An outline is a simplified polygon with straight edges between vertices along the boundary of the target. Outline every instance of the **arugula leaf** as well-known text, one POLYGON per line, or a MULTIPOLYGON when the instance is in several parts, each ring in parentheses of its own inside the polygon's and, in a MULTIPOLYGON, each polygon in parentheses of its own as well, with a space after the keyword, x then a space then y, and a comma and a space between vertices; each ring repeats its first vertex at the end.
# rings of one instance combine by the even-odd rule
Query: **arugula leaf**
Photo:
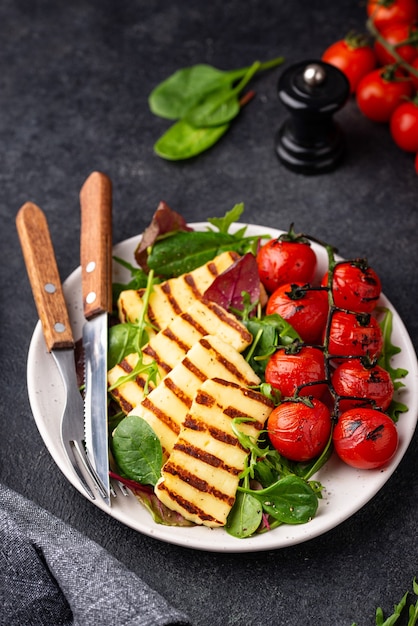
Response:
POLYGON ((114 260, 124 267, 130 271, 132 279, 126 284, 116 282, 112 283, 112 296, 113 302, 117 302, 119 296, 122 291, 131 289, 136 290, 146 287, 148 278, 146 273, 141 268, 135 267, 123 259, 115 256, 114 260))
MULTIPOLYGON (((393 614, 384 619, 383 611, 381 607, 376 608, 375 621, 376 626, 393 626, 403 614, 405 609, 409 593, 408 590, 402 598, 399 603, 394 605, 394 610, 393 614)), ((407 626, 415 626, 418 622, 418 599, 415 604, 416 605, 410 604, 408 614, 409 619, 408 620, 407 626)), ((418 597, 418 584, 415 577, 413 580, 413 593, 418 597)), ((355 622, 351 626, 358 626, 355 622)))
MULTIPOLYGON (((382 353, 378 361, 379 365, 389 372, 396 390, 405 386, 403 382, 399 379, 403 378, 408 374, 408 370, 401 368, 393 368, 391 362, 393 356, 400 353, 401 349, 392 343, 393 314, 391 310, 380 306, 378 310, 384 313, 383 319, 379 323, 383 333, 383 348, 382 353)), ((387 412, 395 423, 397 422, 400 414, 408 411, 408 407, 404 404, 396 400, 393 400, 387 412)))
POLYGON ((207 218, 207 222, 218 228, 219 232, 228 233, 230 227, 234 222, 238 222, 244 210, 244 203, 239 203, 234 205, 234 206, 231 210, 227 211, 223 217, 213 217, 207 218))
POLYGON ((243 321, 249 331, 253 335, 254 340, 250 347, 244 352, 244 356, 256 373, 263 379, 268 359, 275 351, 279 345, 289 345, 296 340, 302 341, 299 335, 291 325, 278 314, 275 313, 261 318, 251 318, 243 321))

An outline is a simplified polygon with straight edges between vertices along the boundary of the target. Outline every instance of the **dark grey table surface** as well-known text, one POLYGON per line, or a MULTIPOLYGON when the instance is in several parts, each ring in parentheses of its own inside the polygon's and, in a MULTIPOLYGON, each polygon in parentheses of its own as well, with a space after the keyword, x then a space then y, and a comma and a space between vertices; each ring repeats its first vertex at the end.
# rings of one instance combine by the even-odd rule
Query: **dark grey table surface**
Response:
POLYGON ((309 58, 318 58, 325 47, 352 29, 365 30, 364 2, 345 0, 338 2, 266 0, 224 1, 105 0, 97 1, 3 0, 0 6, 0 179, 1 249, 0 282, 1 407, 0 480, 94 539, 188 615, 196 626, 267 624, 330 626, 372 625, 378 604, 388 612, 418 574, 417 550, 418 498, 416 435, 403 461, 383 489, 363 509, 325 535, 293 547, 257 554, 219 554, 182 548, 141 535, 108 516, 74 489, 55 465, 38 432, 29 407, 26 384, 27 351, 37 317, 15 229, 15 213, 27 199, 38 203, 47 214, 61 274, 65 278, 79 263, 79 189, 91 170, 102 170, 112 178, 114 190, 114 242, 141 232, 162 199, 192 222, 223 213, 238 202, 245 202, 245 220, 285 229, 293 221, 297 228, 335 244, 344 256, 367 256, 382 278, 385 293, 396 306, 414 343, 418 344, 417 290, 417 182, 412 156, 395 148, 386 126, 373 124, 361 116, 351 99, 337 117, 346 134, 348 149, 345 161, 335 172, 312 178, 289 172, 279 164, 274 152, 274 134, 287 114, 277 101, 276 86, 282 67, 259 76, 254 84, 257 95, 218 145, 191 162, 174 163, 163 161, 153 154, 153 143, 169 124, 148 112, 147 95, 156 84, 178 68, 204 61, 226 70, 284 54, 287 65, 309 58))

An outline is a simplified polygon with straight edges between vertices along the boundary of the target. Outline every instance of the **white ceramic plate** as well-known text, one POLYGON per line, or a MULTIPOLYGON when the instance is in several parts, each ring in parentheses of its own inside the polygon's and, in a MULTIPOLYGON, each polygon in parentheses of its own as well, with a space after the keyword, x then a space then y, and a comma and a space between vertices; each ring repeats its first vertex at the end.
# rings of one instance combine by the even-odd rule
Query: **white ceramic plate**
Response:
MULTIPOLYGON (((368 502, 384 485, 396 468, 404 455, 411 440, 417 423, 418 407, 418 366, 414 348, 403 323, 396 311, 387 299, 382 295, 381 304, 392 309, 394 315, 393 334, 393 343, 401 348, 401 353, 394 358, 394 365, 403 367, 409 372, 404 381, 406 386, 401 392, 400 398, 410 409, 401 415, 398 424, 400 444, 396 454, 388 467, 376 470, 354 470, 333 456, 315 477, 324 485, 324 496, 320 503, 316 517, 308 523, 301 525, 284 525, 270 532, 244 539, 232 538, 224 529, 210 529, 203 527, 172 527, 155 524, 149 514, 133 495, 123 496, 119 490, 117 498, 113 498, 110 509, 98 496, 93 503, 124 524, 144 534, 170 543, 200 550, 222 552, 251 552, 281 548, 306 541, 327 532, 351 516, 368 502)), ((33 333, 29 351, 27 375, 30 403, 36 423, 44 442, 57 465, 74 487, 84 494, 65 455, 60 438, 60 419, 65 401, 63 386, 53 359, 46 349, 39 321, 33 333)), ((65 280, 64 289, 75 339, 80 338, 84 321, 82 310, 81 285, 81 271, 79 267, 65 280)), ((125 259, 134 265, 134 252, 139 240, 139 236, 127 240, 114 247, 114 255, 125 259)), ((318 257, 318 275, 322 276, 327 268, 327 259, 324 249, 320 246, 313 244, 318 257)), ((267 234, 276 237, 282 232, 261 226, 250 225, 247 232, 252 235, 267 234)), ((115 262, 114 267, 114 281, 125 283, 129 280, 129 272, 115 262)), ((195 229, 205 229, 206 223, 191 224, 195 229)))

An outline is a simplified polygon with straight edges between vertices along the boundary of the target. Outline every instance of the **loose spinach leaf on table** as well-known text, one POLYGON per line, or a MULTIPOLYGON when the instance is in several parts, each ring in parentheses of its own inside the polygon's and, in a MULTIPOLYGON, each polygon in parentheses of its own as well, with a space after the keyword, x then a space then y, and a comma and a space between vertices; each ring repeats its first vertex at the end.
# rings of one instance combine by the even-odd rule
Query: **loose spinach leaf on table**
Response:
POLYGON ((154 114, 167 119, 178 120, 154 143, 154 149, 157 155, 168 160, 182 160, 192 158, 214 145, 228 130, 232 121, 249 98, 247 93, 241 100, 238 96, 256 72, 269 69, 282 63, 284 59, 280 57, 264 63, 255 62, 250 66, 236 70, 223 71, 206 64, 199 64, 177 71, 153 89, 148 100, 150 109, 154 114))
MULTIPOLYGON (((188 112, 209 94, 224 89, 231 89, 236 81, 242 79, 253 66, 230 70, 220 70, 208 64, 197 64, 190 67, 179 69, 153 89, 149 96, 148 101, 150 110, 156 115, 166 119, 174 120, 183 118, 188 112)), ((284 61, 283 56, 260 64, 256 71, 263 71, 277 66, 284 61)))
POLYGON ((157 141, 153 147, 157 155, 168 160, 182 160, 194 157, 212 146, 226 133, 229 128, 229 123, 217 126, 200 127, 198 128, 194 127, 185 120, 181 119, 168 129, 157 141))
POLYGON ((248 70, 237 85, 232 88, 222 88, 208 94, 205 99, 199 102, 186 113, 184 118, 188 123, 197 128, 217 126, 228 123, 239 114, 241 106, 239 98, 240 93, 258 70, 261 64, 256 61, 248 70))

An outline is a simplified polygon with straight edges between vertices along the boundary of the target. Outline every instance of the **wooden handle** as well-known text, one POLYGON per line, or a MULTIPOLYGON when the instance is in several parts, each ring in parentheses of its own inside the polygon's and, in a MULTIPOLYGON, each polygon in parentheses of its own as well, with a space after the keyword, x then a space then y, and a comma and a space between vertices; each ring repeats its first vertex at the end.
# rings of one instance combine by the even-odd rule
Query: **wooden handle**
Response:
POLYGON ((83 305, 85 318, 89 319, 102 312, 111 312, 112 308, 112 188, 110 179, 104 174, 99 172, 93 172, 86 180, 80 191, 81 219, 81 260, 83 305))
POLYGON ((54 252, 46 217, 41 209, 31 202, 27 202, 19 210, 16 219, 16 224, 29 279, 48 350, 74 347, 73 337, 54 252))

